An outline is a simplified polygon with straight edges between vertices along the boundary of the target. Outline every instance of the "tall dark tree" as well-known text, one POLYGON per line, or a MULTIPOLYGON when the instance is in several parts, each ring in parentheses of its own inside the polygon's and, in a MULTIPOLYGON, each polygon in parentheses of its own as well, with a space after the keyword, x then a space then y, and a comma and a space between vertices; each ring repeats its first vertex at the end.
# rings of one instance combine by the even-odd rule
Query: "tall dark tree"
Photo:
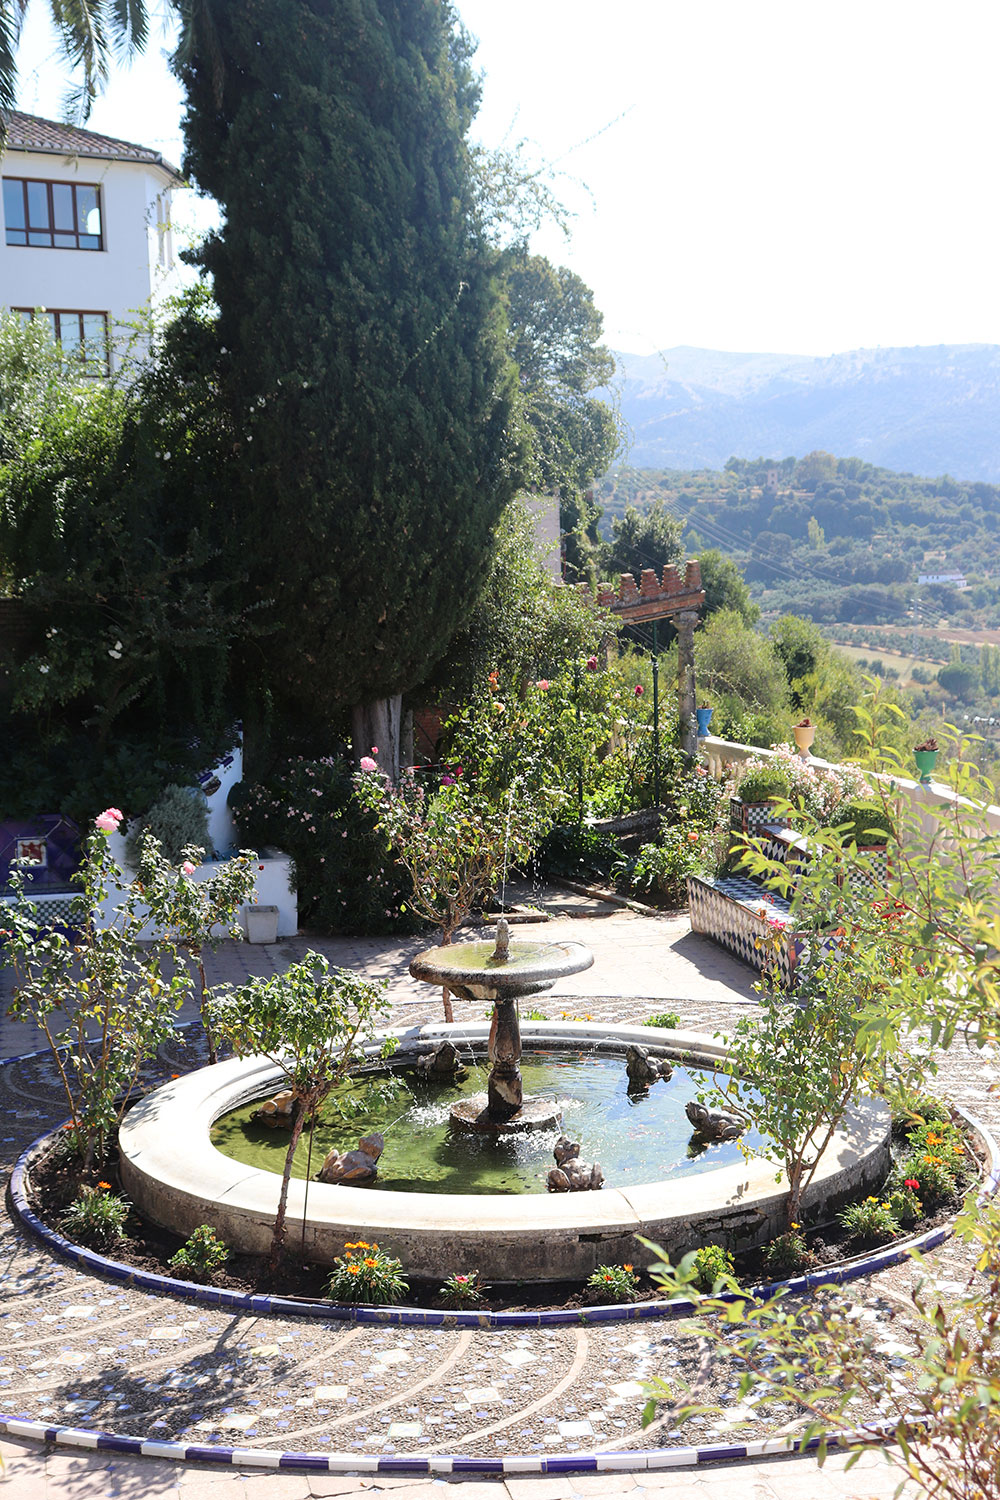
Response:
POLYGON ((517 367, 533 437, 532 482, 537 489, 560 496, 560 520, 568 570, 575 576, 585 575, 597 540, 597 524, 601 511, 588 487, 606 471, 618 446, 618 427, 613 410, 592 392, 607 384, 614 372, 614 356, 599 342, 604 321, 590 290, 578 275, 520 247, 508 252, 506 281, 509 306, 512 356, 517 367))
POLYGON ((465 136, 479 98, 464 39, 447 4, 429 0, 238 0, 215 8, 210 39, 193 26, 190 48, 177 67, 187 91, 186 169, 221 205, 224 223, 199 252, 218 301, 221 386, 237 434, 219 485, 217 518, 247 556, 252 593, 274 628, 252 672, 266 677, 273 696, 324 725, 352 708, 356 753, 376 742, 387 766, 396 751, 399 693, 420 681, 443 654, 482 578, 493 525, 519 484, 522 459, 516 376, 509 362, 495 260, 479 222, 465 136))

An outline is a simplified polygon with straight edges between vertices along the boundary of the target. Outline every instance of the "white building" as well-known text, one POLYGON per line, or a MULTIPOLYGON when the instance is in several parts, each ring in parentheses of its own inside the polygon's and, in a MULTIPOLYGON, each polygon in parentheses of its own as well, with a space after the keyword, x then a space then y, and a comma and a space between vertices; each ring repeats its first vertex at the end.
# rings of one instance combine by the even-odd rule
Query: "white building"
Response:
POLYGON ((175 262, 171 220, 171 192, 182 183, 178 172, 155 151, 131 143, 13 111, 6 114, 7 137, 0 165, 2 180, 2 232, 0 236, 0 305, 28 316, 45 316, 64 350, 78 355, 95 375, 115 368, 116 348, 127 340, 136 315, 172 289, 175 262))

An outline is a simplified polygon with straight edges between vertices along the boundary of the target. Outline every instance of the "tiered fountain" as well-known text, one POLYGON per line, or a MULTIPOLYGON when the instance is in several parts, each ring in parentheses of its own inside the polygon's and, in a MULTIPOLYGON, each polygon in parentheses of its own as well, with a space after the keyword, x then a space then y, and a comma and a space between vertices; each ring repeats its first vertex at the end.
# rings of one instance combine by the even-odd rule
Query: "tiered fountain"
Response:
POLYGON ((556 1129, 563 1116, 557 1100, 524 1096, 520 1066, 522 1050, 517 1000, 549 990, 556 979, 590 968, 594 957, 582 943, 511 944, 507 919, 499 918, 495 946, 485 942, 467 943, 425 951, 413 960, 408 969, 415 978, 436 985, 444 985, 467 1001, 492 1001, 493 1007, 488 1046, 490 1069, 486 1093, 461 1100, 450 1109, 451 1123, 458 1129, 497 1134, 556 1129))

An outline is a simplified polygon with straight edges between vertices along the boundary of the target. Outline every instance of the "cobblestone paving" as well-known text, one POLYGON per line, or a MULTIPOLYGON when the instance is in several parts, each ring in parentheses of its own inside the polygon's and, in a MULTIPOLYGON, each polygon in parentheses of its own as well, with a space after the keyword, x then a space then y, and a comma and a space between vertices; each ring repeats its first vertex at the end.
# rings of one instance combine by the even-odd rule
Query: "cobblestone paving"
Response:
MULTIPOLYGON (((641 1428, 641 1379, 685 1364, 684 1337, 664 1323, 512 1330, 359 1327, 229 1313, 100 1282, 57 1260, 4 1215, 0 1236, 5 1295, 0 1306, 0 1409, 8 1414, 144 1437, 267 1448, 368 1453, 538 1454, 631 1449, 752 1437, 757 1429, 737 1427, 734 1404, 718 1416, 693 1420, 677 1433, 641 1428)), ((684 1025, 710 1032, 730 1024, 753 1003, 745 970, 687 932, 683 918, 645 919, 626 911, 598 917, 584 900, 564 903, 544 935, 581 937, 595 950, 595 968, 540 1001, 548 1014, 642 1021, 652 1010, 678 1009, 684 1025)), ((442 1481, 225 1473, 142 1461, 63 1453, 43 1458, 32 1447, 7 1441, 7 1496, 173 1494, 331 1495, 395 1489, 397 1500, 443 1496, 442 1481)), ((461 1500, 557 1500, 576 1495, 666 1489, 674 1496, 773 1500, 774 1496, 890 1495, 889 1471, 869 1464, 845 1474, 839 1462, 819 1473, 813 1460, 658 1474, 467 1482, 461 1500)), ((7 1170, 26 1144, 62 1116, 56 1074, 42 1056, 0 1068, 0 1151, 7 1170)), ((396 1025, 440 1018, 439 1003, 404 976, 408 957, 421 945, 342 941, 317 943, 334 959, 390 978, 396 1025)), ((940 1088, 989 1123, 1000 1123, 990 1085, 998 1075, 994 1060, 958 1047, 941 1071, 940 1088)), ((279 969, 309 945, 300 938, 268 949, 224 944, 212 961, 213 980, 279 969)), ((902 1266, 851 1289, 887 1333, 915 1273, 902 1266)), ((961 1247, 948 1244, 931 1257, 931 1269, 945 1292, 967 1276, 970 1258, 961 1247)), ((195 1028, 188 1045, 159 1059, 164 1074, 199 1060, 195 1028)), ((2 1044, 8 1056, 24 1043, 10 1023, 2 1044)), ((458 1019, 480 1012, 457 1005, 458 1019)))

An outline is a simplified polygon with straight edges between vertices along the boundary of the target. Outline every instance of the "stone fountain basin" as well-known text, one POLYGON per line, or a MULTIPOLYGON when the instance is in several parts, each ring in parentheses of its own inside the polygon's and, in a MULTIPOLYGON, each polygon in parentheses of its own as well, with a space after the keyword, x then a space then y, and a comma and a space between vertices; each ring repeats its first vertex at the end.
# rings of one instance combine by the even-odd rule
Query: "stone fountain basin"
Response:
MULTIPOLYGON (((304 1257, 331 1265, 348 1239, 371 1239, 401 1258, 406 1275, 441 1280, 448 1272, 478 1269, 485 1280, 539 1282, 586 1278, 599 1264, 649 1264, 656 1258, 635 1239, 638 1234, 664 1247, 673 1259, 709 1241, 738 1251, 767 1241, 785 1228, 787 1187, 774 1162, 753 1158, 689 1177, 575 1194, 508 1196, 399 1193, 291 1180, 288 1201, 288 1243, 298 1248, 308 1185, 304 1257)), ((215 1119, 240 1105, 273 1092, 282 1075, 271 1061, 258 1057, 220 1063, 174 1080, 149 1094, 127 1113, 119 1132, 122 1183, 128 1195, 150 1219, 184 1237, 208 1222, 233 1249, 266 1254, 278 1200, 280 1176, 225 1157, 209 1140, 215 1119)), ((884 1101, 868 1098, 854 1108, 827 1149, 804 1200, 804 1213, 826 1219, 847 1202, 882 1182, 889 1166, 890 1116, 884 1101)), ((542 1022, 523 1025, 524 1048, 557 1046, 622 1051, 633 1041, 669 1054, 694 1053, 699 1060, 725 1062, 726 1049, 704 1034, 644 1027, 542 1022)), ((489 1026, 455 1022, 393 1033, 415 1046, 446 1038, 482 1049, 489 1026)))
POLYGON ((556 980, 585 970, 593 965, 593 954, 580 942, 534 943, 518 939, 510 941, 509 958, 494 960, 495 938, 440 947, 422 952, 410 962, 409 971, 412 976, 427 983, 459 989, 481 1000, 525 997, 547 991, 556 980))

